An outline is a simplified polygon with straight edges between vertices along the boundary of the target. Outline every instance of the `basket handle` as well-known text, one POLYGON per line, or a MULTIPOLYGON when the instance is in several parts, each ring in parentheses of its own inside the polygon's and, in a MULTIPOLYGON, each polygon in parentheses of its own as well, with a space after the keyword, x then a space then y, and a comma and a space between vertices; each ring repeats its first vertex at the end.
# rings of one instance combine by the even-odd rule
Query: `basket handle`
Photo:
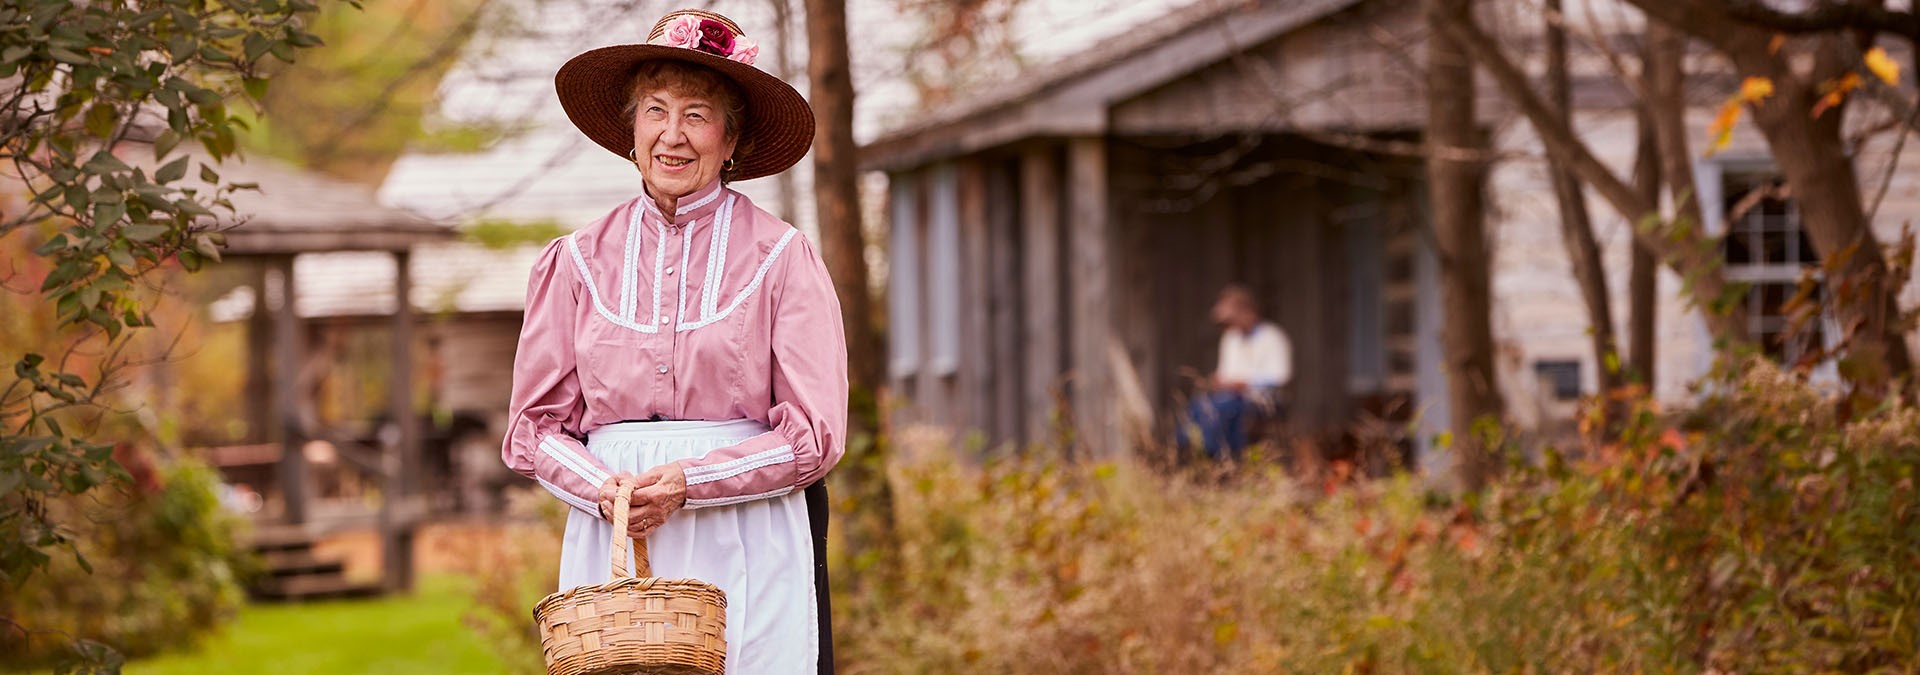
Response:
POLYGON ((627 536, 630 514, 631 496, 634 488, 631 482, 624 479, 617 484, 613 517, 611 567, 612 578, 635 576, 643 578, 652 576, 647 540, 643 539, 634 541, 634 553, 637 573, 630 575, 626 566, 628 543, 631 538, 627 536))

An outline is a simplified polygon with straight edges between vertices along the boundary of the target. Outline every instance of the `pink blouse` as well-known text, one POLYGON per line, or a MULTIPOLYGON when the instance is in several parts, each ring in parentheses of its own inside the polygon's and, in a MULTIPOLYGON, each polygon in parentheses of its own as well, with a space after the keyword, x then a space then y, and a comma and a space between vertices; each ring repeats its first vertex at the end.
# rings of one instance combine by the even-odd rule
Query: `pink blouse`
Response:
POLYGON ((814 247, 796 229, 718 183, 682 199, 670 220, 644 195, 619 207, 595 223, 549 244, 532 270, 513 374, 509 427, 502 455, 509 468, 532 478, 572 506, 598 516, 598 491, 611 472, 584 448, 583 440, 600 426, 628 420, 757 420, 771 431, 681 463, 687 479, 687 509, 723 505, 782 495, 820 479, 844 454, 848 394, 847 355, 839 305, 830 278, 814 247))

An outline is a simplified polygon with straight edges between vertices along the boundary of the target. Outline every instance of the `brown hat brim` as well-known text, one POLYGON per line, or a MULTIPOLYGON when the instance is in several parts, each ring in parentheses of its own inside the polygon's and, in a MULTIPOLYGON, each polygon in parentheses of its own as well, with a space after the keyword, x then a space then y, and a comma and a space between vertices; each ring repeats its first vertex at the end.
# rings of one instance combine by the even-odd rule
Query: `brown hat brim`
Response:
POLYGON ((632 121, 624 117, 633 77, 642 63, 658 59, 676 60, 710 68, 735 81, 746 97, 747 120, 739 137, 742 141, 734 157, 733 180, 745 180, 776 174, 791 167, 805 155, 813 142, 814 118, 810 105, 791 85, 753 66, 693 49, 653 44, 634 44, 603 47, 578 54, 561 67, 555 77, 556 92, 571 122, 598 145, 625 159, 633 148, 632 121))

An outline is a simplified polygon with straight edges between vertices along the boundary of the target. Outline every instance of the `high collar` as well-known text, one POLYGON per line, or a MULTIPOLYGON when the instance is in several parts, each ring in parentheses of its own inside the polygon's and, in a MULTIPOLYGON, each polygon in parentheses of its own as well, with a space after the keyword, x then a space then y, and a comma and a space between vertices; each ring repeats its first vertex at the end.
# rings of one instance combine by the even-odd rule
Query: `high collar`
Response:
POLYGON ((707 186, 678 200, 675 214, 671 218, 662 214, 656 201, 644 191, 639 200, 643 213, 643 217, 650 223, 672 227, 682 227, 698 222, 710 222, 709 216, 717 211, 724 200, 725 190, 720 180, 716 179, 707 186))

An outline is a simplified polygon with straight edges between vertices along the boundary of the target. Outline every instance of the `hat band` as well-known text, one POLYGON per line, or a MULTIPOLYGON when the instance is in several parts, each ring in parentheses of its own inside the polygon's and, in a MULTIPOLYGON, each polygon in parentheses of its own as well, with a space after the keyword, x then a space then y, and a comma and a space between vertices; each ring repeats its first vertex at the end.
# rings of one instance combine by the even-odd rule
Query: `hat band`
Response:
POLYGON ((723 19, 709 18, 693 13, 683 13, 662 21, 649 37, 648 44, 691 49, 752 66, 757 58, 759 48, 756 42, 741 35, 738 29, 723 19))

